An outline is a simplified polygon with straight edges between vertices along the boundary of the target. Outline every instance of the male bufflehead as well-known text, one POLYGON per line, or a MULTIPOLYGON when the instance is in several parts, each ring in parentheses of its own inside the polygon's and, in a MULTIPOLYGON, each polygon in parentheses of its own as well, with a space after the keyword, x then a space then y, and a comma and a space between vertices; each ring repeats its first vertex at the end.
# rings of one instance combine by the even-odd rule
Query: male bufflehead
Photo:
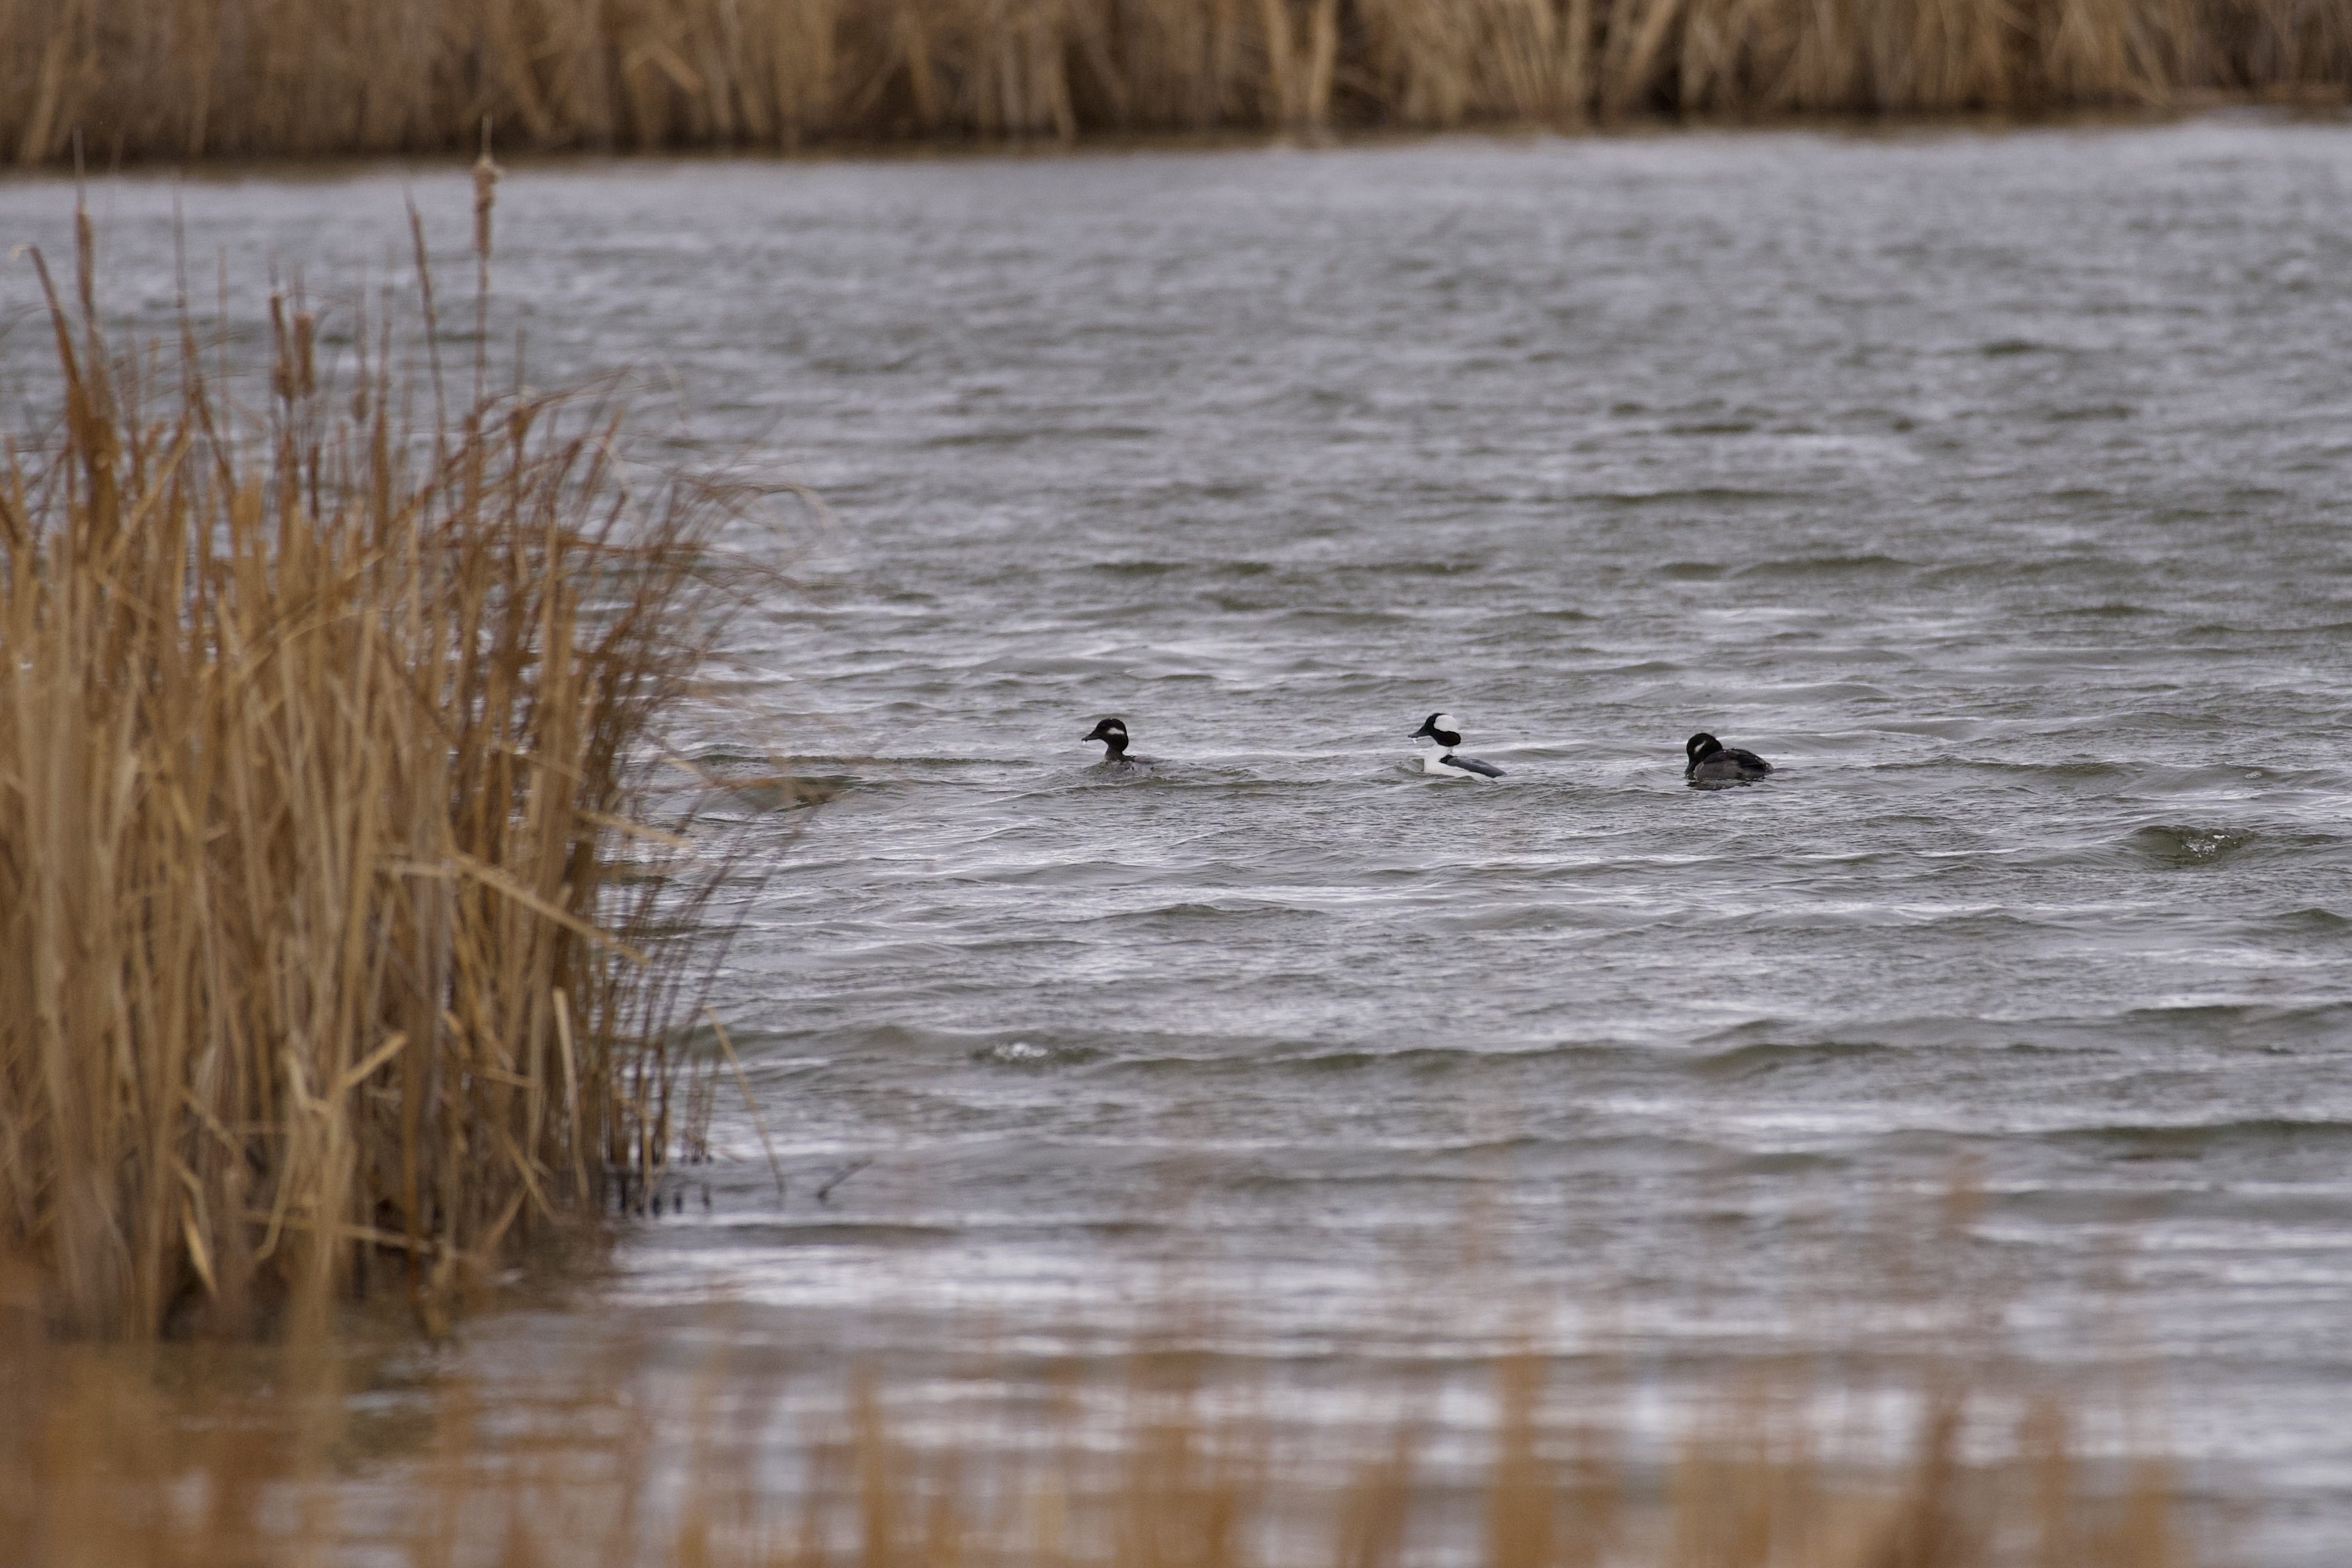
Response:
POLYGON ((1455 720, 1449 715, 1435 712, 1413 734, 1413 738, 1425 738, 1430 742, 1417 757, 1421 772, 1444 778, 1502 778, 1503 769, 1484 761, 1454 754, 1453 748, 1461 744, 1462 737, 1455 728, 1455 720))
POLYGON ((1703 732, 1693 736, 1685 745, 1688 760, 1685 771, 1688 781, 1696 787, 1714 787, 1755 782, 1774 770, 1771 764, 1748 750, 1725 747, 1714 736, 1703 732))
POLYGON ((1150 773, 1152 759, 1128 756, 1129 735, 1123 721, 1117 717, 1105 717, 1082 739, 1088 742, 1099 740, 1105 743, 1107 749, 1104 760, 1096 766, 1096 770, 1112 776, 1136 776, 1150 773))

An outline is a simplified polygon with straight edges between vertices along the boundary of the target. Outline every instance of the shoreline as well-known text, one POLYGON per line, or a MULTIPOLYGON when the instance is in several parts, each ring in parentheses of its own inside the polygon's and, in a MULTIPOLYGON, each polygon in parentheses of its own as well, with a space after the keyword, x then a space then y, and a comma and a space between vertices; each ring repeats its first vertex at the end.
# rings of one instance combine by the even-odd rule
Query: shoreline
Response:
MULTIPOLYGON (((493 157, 504 172, 586 172, 677 164, 811 166, 982 162, 1053 162, 1256 152, 1345 152, 1469 142, 1517 146, 1553 142, 1622 143, 1714 137, 1782 136, 1853 142, 2151 131, 2240 117, 2316 128, 2352 129, 2352 95, 2200 94, 2192 101, 2144 109, 2089 108, 2040 111, 1971 111, 1948 114, 1656 116, 1568 126, 1525 120, 1434 128, 1373 125, 1292 130, 1088 133, 1075 137, 842 139, 793 150, 711 144, 641 150, 492 148, 493 157)), ((69 162, 0 168, 0 183, 28 184, 121 177, 176 177, 219 183, 268 178, 293 182, 423 169, 462 172, 479 151, 453 144, 444 149, 379 152, 208 154, 196 159, 136 158, 76 169, 69 162)))

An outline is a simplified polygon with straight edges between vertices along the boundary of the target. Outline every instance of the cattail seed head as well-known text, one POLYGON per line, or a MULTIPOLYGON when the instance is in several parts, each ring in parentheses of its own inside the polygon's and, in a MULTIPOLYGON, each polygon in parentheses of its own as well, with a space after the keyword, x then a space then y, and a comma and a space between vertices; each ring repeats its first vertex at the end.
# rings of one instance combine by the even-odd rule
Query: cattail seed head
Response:
POLYGON ((483 122, 481 150, 472 170, 474 191, 474 245, 478 257, 486 264, 492 255, 492 216, 495 200, 495 186, 502 172, 490 155, 490 120, 486 116, 483 122))
POLYGON ((299 309, 294 318, 294 390, 299 396, 308 398, 316 393, 315 350, 317 319, 314 312, 299 309))

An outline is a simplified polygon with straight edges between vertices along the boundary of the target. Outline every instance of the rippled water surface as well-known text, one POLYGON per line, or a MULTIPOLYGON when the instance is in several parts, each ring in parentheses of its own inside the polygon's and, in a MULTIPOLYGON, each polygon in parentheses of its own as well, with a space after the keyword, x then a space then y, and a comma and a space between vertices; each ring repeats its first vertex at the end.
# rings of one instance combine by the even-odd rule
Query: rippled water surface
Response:
MULTIPOLYGON (((630 1242, 625 1299, 718 1281, 801 1341, 914 1354, 982 1322, 1047 1335, 1111 1322, 1178 1275, 1244 1353, 1311 1358, 1401 1296, 1426 1320, 1393 1354, 1441 1356, 1468 1307, 1464 1235, 1659 1357, 1866 1340, 1884 1286, 1837 1237, 1969 1170, 1986 1195, 1976 1226, 2028 1354, 2154 1359, 2180 1446, 2260 1512, 2267 1557, 2320 1563, 2352 1523, 2352 789, 2340 761, 2352 716, 2352 130, 2214 120, 2169 128, 1853 140, 1784 134, 840 164, 637 164, 523 170, 500 193, 499 284, 541 382, 625 367, 689 457, 806 481, 833 515, 765 544, 800 580, 747 617, 704 755, 720 765, 782 743, 841 795, 762 822, 781 872, 752 905, 719 1001, 767 1109, 790 1186, 779 1203, 746 1119, 729 1110, 712 1198, 630 1242), (1509 776, 1493 786, 1409 775, 1407 733, 1440 707, 1509 776), (1765 786, 1717 794, 1684 787, 1682 741, 1704 727, 1778 763, 1765 786), (1139 782, 1099 779, 1078 737, 1115 712, 1160 768, 1139 782)), ((404 183, 456 254, 468 197, 444 173, 192 183, 178 193, 196 277, 219 249, 321 280, 398 277, 404 183)), ((118 303, 160 321, 169 304, 173 187, 137 179, 93 190, 118 303)), ((0 185, 0 239, 59 242, 68 189, 0 185)), ((43 347, 21 319, 0 343, 13 382, 43 347)))

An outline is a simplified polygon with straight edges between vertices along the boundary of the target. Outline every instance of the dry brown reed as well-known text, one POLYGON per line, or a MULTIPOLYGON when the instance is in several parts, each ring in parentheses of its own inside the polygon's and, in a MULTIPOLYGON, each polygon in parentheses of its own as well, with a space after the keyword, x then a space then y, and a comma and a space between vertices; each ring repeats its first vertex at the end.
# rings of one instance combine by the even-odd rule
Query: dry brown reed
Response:
POLYGON ((832 1417, 783 1418, 786 1378, 738 1365, 662 1389, 635 1375, 643 1347, 583 1344, 541 1379, 444 1380, 394 1429, 368 1431, 351 1419, 331 1368, 296 1351, 247 1353, 248 1366, 164 1370, 169 1347, 136 1363, 91 1346, 64 1354, 35 1339, 0 1354, 0 1530, 26 1560, 58 1564, 140 1562, 265 1563, 369 1558, 421 1564, 601 1563, 897 1567, 1034 1564, 1149 1568, 1468 1561, 1502 1568, 1657 1564, 1681 1568, 2172 1568, 2191 1559, 2169 1472, 2158 1462, 2087 1464, 2060 1404, 2044 1397, 2003 1427, 2011 1390, 1951 1365, 1935 1371, 1910 1422, 1865 1453, 1839 1446, 1795 1375, 1749 1381, 1696 1417, 1664 1467, 1637 1461, 1611 1430, 1579 1424, 1581 1390, 1525 1354, 1496 1363, 1485 1453, 1438 1465, 1416 1419, 1364 1429, 1318 1455, 1257 1407, 1218 1401, 1158 1355, 1097 1366, 1099 1419, 1068 1413, 1008 1444, 959 1427, 918 1441, 884 1385, 859 1380, 832 1417))
MULTIPOLYGON (((35 256, 54 336, 60 421, 0 455, 0 1254, 34 1272, 47 1321, 69 1333, 246 1333, 391 1284, 434 1322, 484 1267, 509 1259, 527 1233, 655 1173, 678 1129, 670 1028, 685 1002, 698 863, 687 839, 644 825, 663 719, 687 692, 709 632, 698 562, 710 508, 690 490, 624 506, 610 411, 527 395, 459 394, 400 380, 390 329, 272 298, 266 412, 242 414, 184 314, 178 344, 119 354, 101 324, 85 217, 71 299, 35 256), (343 385, 320 366, 331 332, 356 357, 343 385), (413 426, 402 410, 430 390, 435 413, 413 426)), ((487 167, 478 238, 488 246, 487 167)))
POLYGON ((0 155, 29 166, 66 158, 79 141, 91 159, 434 152, 467 146, 484 118, 495 118, 504 144, 523 149, 792 148, 824 141, 1384 126, 1433 129, 1480 123, 1564 125, 1661 112, 1727 115, 1929 113, 2162 105, 2203 93, 2344 96, 2352 84, 2352 0, 0 0, 0 155))

